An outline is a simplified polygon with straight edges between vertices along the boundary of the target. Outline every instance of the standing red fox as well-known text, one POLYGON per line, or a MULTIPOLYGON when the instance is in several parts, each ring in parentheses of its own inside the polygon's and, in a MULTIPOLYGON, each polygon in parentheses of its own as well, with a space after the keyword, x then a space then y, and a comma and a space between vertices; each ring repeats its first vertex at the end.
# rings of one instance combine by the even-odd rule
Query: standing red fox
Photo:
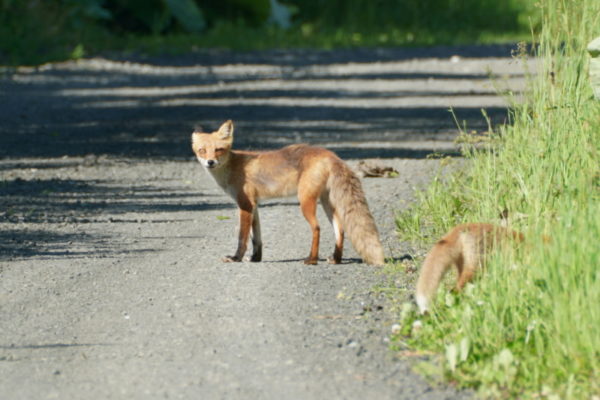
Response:
POLYGON ((238 205, 240 222, 238 244, 235 254, 224 258, 225 262, 241 261, 247 249, 247 241, 251 229, 253 249, 250 261, 262 261, 262 246, 258 208, 259 201, 264 198, 283 197, 297 194, 302 212, 312 230, 312 242, 309 255, 305 260, 305 264, 316 264, 318 260, 320 229, 316 216, 317 201, 320 201, 334 229, 336 241, 331 263, 341 263, 344 233, 347 232, 354 247, 367 264, 384 265, 384 256, 377 229, 369 210, 360 181, 347 165, 330 150, 301 144, 288 146, 275 151, 257 152, 232 150, 234 124, 229 119, 217 131, 210 134, 198 132, 192 133, 192 148, 199 161, 222 189, 234 199, 238 205))
POLYGON ((415 299, 421 313, 426 313, 430 301, 435 294, 444 275, 452 265, 456 265, 458 272, 456 290, 460 291, 474 276, 479 268, 484 266, 487 254, 500 243, 508 240, 523 241, 523 235, 505 228, 485 223, 471 223, 456 226, 437 242, 426 256, 416 287, 415 299))

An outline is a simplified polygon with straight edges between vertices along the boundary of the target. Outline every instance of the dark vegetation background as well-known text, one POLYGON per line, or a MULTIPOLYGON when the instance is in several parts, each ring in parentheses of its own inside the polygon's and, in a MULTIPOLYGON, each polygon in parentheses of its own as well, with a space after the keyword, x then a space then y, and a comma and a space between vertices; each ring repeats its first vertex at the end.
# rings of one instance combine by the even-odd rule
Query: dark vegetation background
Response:
POLYGON ((0 65, 38 64, 49 61, 81 58, 111 51, 149 53, 180 53, 200 50, 204 48, 220 48, 236 50, 254 50, 270 48, 346 48, 350 47, 482 43, 512 41, 530 38, 530 29, 537 29, 539 17, 533 0, 251 0, 0 0, 0 65))

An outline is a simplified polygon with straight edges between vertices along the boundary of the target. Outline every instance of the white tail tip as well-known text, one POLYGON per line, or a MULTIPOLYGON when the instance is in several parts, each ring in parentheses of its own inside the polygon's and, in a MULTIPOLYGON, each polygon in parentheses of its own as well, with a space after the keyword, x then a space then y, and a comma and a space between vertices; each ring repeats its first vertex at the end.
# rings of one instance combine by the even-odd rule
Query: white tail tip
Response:
POLYGON ((428 299, 425 296, 418 294, 415 297, 416 302, 419 309, 420 314, 426 314, 428 310, 429 303, 428 299))

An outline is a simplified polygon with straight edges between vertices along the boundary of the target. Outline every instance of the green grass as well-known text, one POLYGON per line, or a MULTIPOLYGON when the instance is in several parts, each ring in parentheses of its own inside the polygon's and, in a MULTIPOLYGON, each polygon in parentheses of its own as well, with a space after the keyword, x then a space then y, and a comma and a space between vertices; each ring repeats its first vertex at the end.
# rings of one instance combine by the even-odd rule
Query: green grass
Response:
POLYGON ((484 44, 510 42, 526 39, 527 34, 523 32, 498 33, 482 31, 477 35, 461 34, 452 34, 444 32, 414 31, 397 29, 391 29, 385 32, 375 31, 369 32, 344 28, 317 30, 312 24, 305 24, 286 31, 274 27, 256 28, 225 23, 218 25, 201 37, 184 34, 176 34, 164 36, 130 36, 109 48, 124 51, 131 49, 145 53, 171 53, 182 54, 208 48, 216 48, 243 51, 298 48, 311 49, 329 49, 371 47, 417 46, 469 44, 477 43, 484 44), (246 39, 242 41, 237 39, 241 37, 246 39))
POLYGON ((482 31, 475 34, 466 33, 462 34, 440 31, 432 32, 392 28, 384 32, 354 30, 346 28, 317 29, 309 23, 285 30, 274 27, 257 28, 229 23, 221 23, 202 35, 179 33, 164 35, 140 35, 130 34, 119 36, 97 29, 76 35, 76 40, 68 33, 61 33, 57 36, 43 39, 27 37, 21 42, 6 48, 0 54, 0 64, 21 65, 28 65, 79 58, 117 52, 122 53, 134 52, 140 54, 184 54, 204 49, 225 49, 237 51, 248 51, 274 49, 330 49, 371 47, 418 46, 472 44, 485 44, 515 42, 527 38, 527 32, 499 32, 482 31))
POLYGON ((543 63, 541 72, 532 78, 524 105, 514 105, 511 125, 502 127, 491 135, 486 151, 467 151, 470 168, 445 180, 437 180, 421 195, 419 203, 412 209, 398 215, 397 224, 402 237, 431 242, 457 222, 499 221, 499 215, 508 213, 512 226, 526 234, 526 242, 517 250, 493 256, 483 277, 457 297, 440 292, 433 313, 422 321, 424 325, 420 331, 410 332, 410 324, 417 317, 409 312, 403 315, 404 335, 397 338, 419 350, 432 350, 441 355, 439 365, 445 378, 461 386, 474 387, 485 397, 514 398, 588 399, 600 395, 600 224, 600 102, 593 100, 587 77, 586 45, 594 37, 600 35, 600 2, 589 0, 574 2, 559 0, 543 0, 542 5, 543 23, 539 41, 539 55, 543 63))
POLYGON ((533 0, 508 0, 501 2, 494 0, 422 0, 409 2, 397 0, 380 0, 376 2, 365 2, 361 0, 315 0, 294 2, 298 11, 292 27, 286 30, 264 23, 258 24, 238 19, 223 19, 210 20, 208 29, 198 34, 189 34, 177 27, 166 31, 144 34, 123 28, 126 22, 112 19, 92 19, 77 2, 67 0, 50 2, 38 1, 0 0, 0 64, 21 65, 80 58, 115 52, 125 53, 130 52, 150 54, 180 54, 207 48, 221 48, 235 50, 251 50, 299 48, 327 49, 361 47, 411 46, 511 42, 528 38, 530 22, 536 26, 539 19, 533 0))

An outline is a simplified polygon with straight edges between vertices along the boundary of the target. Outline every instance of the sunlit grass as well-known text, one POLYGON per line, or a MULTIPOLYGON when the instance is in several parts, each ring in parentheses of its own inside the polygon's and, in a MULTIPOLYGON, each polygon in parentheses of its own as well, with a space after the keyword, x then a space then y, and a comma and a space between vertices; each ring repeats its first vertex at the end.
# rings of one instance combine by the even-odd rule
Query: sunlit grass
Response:
MULTIPOLYGON (((435 350, 443 355, 442 365, 445 376, 463 386, 477 387, 484 397, 586 399, 600 394, 600 306, 600 185, 600 103, 594 100, 587 79, 586 44, 595 36, 600 35, 600 3, 592 0, 573 2, 546 0, 542 2, 543 28, 540 38, 539 55, 543 62, 543 69, 532 82, 524 104, 516 107, 512 114, 513 125, 502 127, 495 132, 486 151, 469 152, 470 169, 443 181, 438 179, 423 193, 417 207, 398 216, 397 222, 400 235, 413 238, 439 236, 452 225, 465 221, 499 221, 500 215, 507 215, 513 227, 526 234, 526 242, 518 249, 492 257, 483 278, 457 297, 439 293, 437 306, 432 315, 423 319, 424 327, 408 339, 417 349, 435 350)), ((405 317, 404 325, 409 325, 416 315, 405 317)))

